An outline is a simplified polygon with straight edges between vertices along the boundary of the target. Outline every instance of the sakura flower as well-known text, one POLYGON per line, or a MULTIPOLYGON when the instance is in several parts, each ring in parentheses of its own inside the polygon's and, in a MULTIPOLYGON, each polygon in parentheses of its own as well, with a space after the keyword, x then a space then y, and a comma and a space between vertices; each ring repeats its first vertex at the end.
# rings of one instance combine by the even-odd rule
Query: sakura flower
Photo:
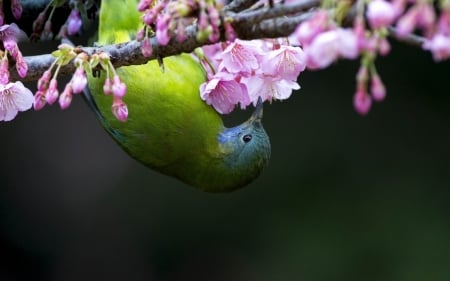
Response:
POLYGON ((381 0, 374 0, 369 3, 367 9, 367 16, 370 26, 374 29, 386 27, 393 23, 395 16, 395 10, 393 4, 387 1, 381 0))
POLYGON ((423 44, 423 49, 428 50, 433 54, 433 58, 435 61, 439 61, 450 58, 450 35, 436 34, 429 40, 425 41, 424 46, 423 44))
POLYGON ((113 99, 112 111, 117 120, 124 122, 127 120, 128 116, 128 110, 127 106, 122 99, 123 98, 115 97, 113 99))
POLYGON ((6 85, 9 81, 10 76, 9 69, 8 60, 6 56, 0 60, 0 84, 6 85))
POLYGON ((371 81, 371 90, 372 98, 376 101, 383 101, 386 96, 386 90, 384 85, 379 75, 377 74, 376 74, 372 76, 371 81))
POLYGON ((27 74, 28 70, 28 66, 22 54, 18 49, 15 57, 16 61, 16 70, 20 77, 24 78, 27 74))
POLYGON ((278 76, 275 77, 271 76, 257 75, 246 77, 242 78, 241 82, 246 85, 251 102, 256 105, 259 97, 261 97, 263 101, 271 101, 274 99, 283 100, 289 98, 292 93, 292 90, 296 90, 301 88, 297 82, 284 79, 282 79, 278 76))
POLYGON ((358 90, 355 94, 353 98, 353 104, 356 111, 361 115, 367 115, 370 109, 372 104, 372 100, 370 96, 366 91, 362 90, 358 90))
POLYGON ((33 95, 30 90, 25 87, 20 81, 18 81, 13 83, 9 83, 5 85, 0 85, 0 121, 9 121, 15 118, 15 117, 19 111, 25 111, 31 108, 34 100, 33 95))
POLYGON ((79 12, 77 9, 73 9, 70 14, 67 21, 67 31, 68 35, 73 35, 79 32, 81 28, 82 24, 82 20, 80 16, 79 12))
POLYGON ((79 68, 78 66, 72 78, 72 89, 74 94, 80 93, 83 91, 87 84, 87 79, 86 74, 83 67, 81 65, 79 68))
POLYGON ((328 24, 329 16, 327 11, 323 10, 318 10, 309 20, 302 23, 298 26, 294 33, 294 37, 298 38, 298 42, 304 46, 310 44, 315 37, 326 29, 328 24))
POLYGON ((126 87, 125 83, 123 83, 118 75, 114 75, 112 85, 112 92, 115 97, 122 98, 125 96, 126 92, 126 87))
POLYGON ((398 36, 402 37, 406 37, 407 35, 412 33, 416 27, 418 19, 418 15, 419 11, 414 7, 410 9, 407 12, 401 16, 397 22, 396 27, 396 32, 398 36))
POLYGON ((269 52, 268 53, 262 62, 261 68, 264 74, 275 76, 279 75, 285 79, 290 80, 296 80, 301 71, 303 71, 306 67, 306 57, 301 48, 284 45, 281 45, 280 48, 269 52))
POLYGON ((11 3, 11 10, 15 19, 20 19, 22 14, 23 10, 22 6, 19 0, 12 0, 11 3))
POLYGON ((7 24, 0 26, 0 41, 3 41, 3 45, 7 51, 13 51, 16 47, 17 49, 17 42, 19 39, 20 34, 21 36, 21 31, 19 27, 14 23, 13 23, 9 25, 7 24))
POLYGON ((205 100, 207 104, 212 105, 215 109, 215 110, 221 114, 227 114, 231 112, 238 103, 240 103, 242 109, 246 107, 250 102, 248 95, 247 88, 242 84, 236 81, 233 76, 226 73, 221 72, 210 80, 204 83, 200 87, 200 93, 202 100, 205 100))
POLYGON ((33 106, 36 111, 40 110, 45 106, 47 102, 45 94, 45 92, 41 90, 38 90, 35 95, 34 98, 33 106))
POLYGON ((47 103, 51 105, 58 99, 59 93, 57 85, 57 80, 54 78, 53 77, 50 81, 49 86, 45 94, 46 99, 47 103))
POLYGON ((163 15, 158 16, 156 24, 156 37, 159 44, 164 45, 162 46, 167 45, 170 40, 169 27, 170 22, 171 18, 170 15, 166 14, 161 14, 163 15))
POLYGON ((339 57, 350 58, 348 59, 356 58, 359 52, 358 49, 358 44, 356 35, 350 29, 343 29, 339 28, 339 29, 330 30, 319 34, 305 50, 307 57, 307 66, 313 69, 324 68, 328 66, 339 57))
POLYGON ((60 108, 64 110, 70 106, 72 99, 72 85, 73 84, 69 83, 65 86, 64 90, 59 97, 59 102, 60 108))
POLYGON ((255 70, 259 67, 259 61, 258 59, 261 54, 261 45, 260 41, 256 40, 250 41, 245 41, 237 39, 229 45, 227 47, 223 52, 222 57, 222 61, 219 68, 220 69, 224 68, 230 72, 235 73, 248 74, 255 70))

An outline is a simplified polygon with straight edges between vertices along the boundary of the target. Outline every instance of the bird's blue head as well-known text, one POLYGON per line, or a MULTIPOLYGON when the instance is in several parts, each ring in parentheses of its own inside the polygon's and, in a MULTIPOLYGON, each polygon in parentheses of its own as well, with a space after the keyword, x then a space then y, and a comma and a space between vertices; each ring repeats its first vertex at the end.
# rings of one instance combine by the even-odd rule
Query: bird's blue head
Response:
POLYGON ((268 163, 271 151, 269 138, 264 129, 262 124, 263 110, 263 103, 259 100, 255 110, 250 118, 245 122, 240 125, 230 128, 225 128, 218 136, 218 141, 224 153, 224 164, 231 174, 229 176, 240 182, 235 188, 241 187, 249 183, 257 177, 268 163))

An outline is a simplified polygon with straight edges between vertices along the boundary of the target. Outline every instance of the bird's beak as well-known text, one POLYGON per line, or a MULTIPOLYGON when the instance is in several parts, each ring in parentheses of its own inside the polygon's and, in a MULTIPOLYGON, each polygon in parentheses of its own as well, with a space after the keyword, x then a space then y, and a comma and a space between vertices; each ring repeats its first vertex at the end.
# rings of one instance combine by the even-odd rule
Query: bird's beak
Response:
POLYGON ((263 104, 261 96, 260 98, 259 96, 256 107, 253 113, 248 121, 250 123, 261 122, 263 117, 263 104))

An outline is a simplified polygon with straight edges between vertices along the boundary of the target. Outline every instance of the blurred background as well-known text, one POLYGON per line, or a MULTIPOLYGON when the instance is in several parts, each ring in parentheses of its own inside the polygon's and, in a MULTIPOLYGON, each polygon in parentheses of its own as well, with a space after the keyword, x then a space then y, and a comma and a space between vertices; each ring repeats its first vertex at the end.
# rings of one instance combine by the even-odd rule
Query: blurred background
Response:
MULTIPOLYGON (((352 108, 355 74, 359 64, 355 61, 341 61, 327 70, 301 73, 299 79, 302 89, 294 93, 289 100, 265 105, 264 124, 272 142, 272 160, 259 179, 244 189, 228 194, 206 194, 144 167, 127 156, 103 130, 80 96, 68 110, 62 111, 56 106, 46 107, 40 112, 29 111, 21 114, 12 122, 0 124, 0 280, 24 280, 51 281, 70 280, 253 281, 303 280, 308 281, 424 281, 450 280, 450 62, 434 64, 430 55, 414 47, 394 43, 391 55, 378 61, 377 66, 389 92, 384 102, 375 104, 368 116, 360 117, 352 108)), ((234 113, 225 120, 230 127, 249 117, 250 111, 234 113)), ((53 48, 48 43, 28 46, 28 51, 40 52, 39 47, 53 48)))

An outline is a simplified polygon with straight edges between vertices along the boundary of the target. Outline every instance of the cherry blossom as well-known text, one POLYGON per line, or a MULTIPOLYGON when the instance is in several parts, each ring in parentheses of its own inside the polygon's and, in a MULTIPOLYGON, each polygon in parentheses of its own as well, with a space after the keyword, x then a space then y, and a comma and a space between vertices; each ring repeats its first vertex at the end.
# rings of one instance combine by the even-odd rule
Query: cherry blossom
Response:
POLYGON ((25 111, 32 107, 34 98, 32 93, 19 81, 11 83, 0 84, 0 121, 9 121, 15 118, 18 112, 25 111))

